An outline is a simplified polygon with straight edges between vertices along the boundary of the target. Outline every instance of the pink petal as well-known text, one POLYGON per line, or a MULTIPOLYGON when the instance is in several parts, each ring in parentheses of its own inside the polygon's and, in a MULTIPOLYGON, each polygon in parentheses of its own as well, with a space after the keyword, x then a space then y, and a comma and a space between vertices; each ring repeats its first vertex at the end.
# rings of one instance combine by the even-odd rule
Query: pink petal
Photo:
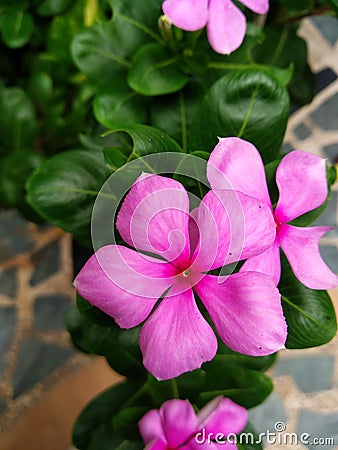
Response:
POLYGON ((197 308, 191 288, 178 295, 164 298, 158 307, 141 329, 140 338, 140 346, 144 357, 143 362, 148 371, 159 379, 168 379, 176 377, 183 373, 200 367, 203 362, 212 360, 217 350, 217 340, 214 333, 197 308))
POLYGON ((164 13, 171 21, 177 27, 187 31, 195 31, 202 28, 206 25, 208 18, 208 0, 165 0, 162 7, 164 13))
POLYGON ((226 278, 224 282, 220 282, 219 277, 207 275, 194 287, 206 308, 222 340, 234 351, 254 356, 261 356, 270 354, 283 348, 287 335, 287 330, 280 299, 280 295, 272 280, 267 275, 253 272, 236 273, 226 278))
POLYGON ((194 264, 203 272, 237 261, 254 256, 263 252, 273 244, 276 234, 274 219, 270 208, 260 201, 242 193, 231 190, 214 190, 207 193, 198 207, 197 222, 199 229, 200 240, 193 256, 196 260, 194 264))
POLYGON ((270 276, 274 282, 277 287, 280 280, 281 270, 279 245, 276 241, 274 244, 261 254, 254 257, 248 259, 244 264, 240 270, 240 272, 258 272, 263 273, 270 276))
POLYGON ((271 203, 267 187, 263 162, 259 153, 255 147, 250 143, 242 139, 233 137, 234 138, 222 138, 211 153, 207 167, 207 173, 208 179, 213 189, 234 189, 262 201, 267 205, 271 206, 271 203))
POLYGON ((295 275, 301 283, 312 289, 329 289, 338 286, 338 277, 330 270, 321 257, 319 250, 319 240, 324 234, 332 229, 331 227, 311 227, 305 228, 286 225, 279 226, 278 236, 280 244, 288 260, 295 275))
POLYGON ((156 439, 155 441, 151 441, 145 448, 144 450, 168 450, 167 444, 160 439, 156 439))
POLYGON ((275 216, 276 222, 285 223, 290 221, 322 205, 326 199, 328 192, 325 160, 315 155, 302 151, 293 151, 285 156, 280 163, 276 173, 276 180, 279 190, 279 199, 275 211, 275 216))
POLYGON ((212 433, 216 434, 221 432, 226 436, 230 433, 239 434, 244 428, 248 419, 248 413, 245 408, 233 402, 231 399, 222 397, 217 397, 209 403, 198 413, 199 425, 206 428, 207 433, 212 433))
POLYGON ((209 0, 209 19, 207 25, 207 29, 208 39, 211 46, 216 52, 223 54, 229 54, 238 48, 239 48, 244 39, 246 31, 246 19, 244 14, 233 4, 231 0, 209 0))
POLYGON ((197 417, 193 408, 188 400, 170 400, 161 405, 160 412, 162 418, 164 431, 169 448, 177 448, 182 444, 195 432, 197 424, 197 417))
POLYGON ((143 322, 148 316, 159 298, 173 283, 171 276, 172 267, 167 263, 142 255, 133 250, 120 246, 110 245, 101 248, 90 258, 75 279, 74 283, 79 294, 95 306, 114 318, 121 328, 131 328, 143 322))
POLYGON ((163 441, 165 441, 165 434, 163 428, 162 418, 159 411, 154 409, 146 413, 141 419, 138 423, 139 430, 143 440, 146 445, 150 442, 159 438, 163 441))
POLYGON ((149 175, 143 174, 134 183, 122 205, 118 216, 116 226, 122 237, 129 245, 141 250, 159 255, 168 260, 174 262, 178 260, 184 265, 189 261, 190 253, 188 225, 189 221, 189 199, 186 191, 182 184, 172 179, 156 175, 149 175))
POLYGON ((240 0, 241 3, 254 12, 258 14, 264 14, 268 12, 269 6, 269 0, 240 0))

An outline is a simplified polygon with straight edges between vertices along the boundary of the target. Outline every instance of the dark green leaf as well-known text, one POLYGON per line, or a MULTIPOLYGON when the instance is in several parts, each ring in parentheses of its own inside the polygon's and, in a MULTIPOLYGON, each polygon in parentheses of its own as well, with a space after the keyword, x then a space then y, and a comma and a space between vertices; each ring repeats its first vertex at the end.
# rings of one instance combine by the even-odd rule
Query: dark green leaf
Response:
POLYGON ((2 25, 2 34, 3 40, 6 45, 11 48, 19 48, 24 46, 30 39, 33 33, 34 27, 34 22, 32 16, 28 13, 21 10, 12 9, 8 9, 5 14, 2 25))
POLYGON ((39 6, 36 12, 42 16, 49 16, 62 14, 72 3, 72 0, 44 0, 39 6))
POLYGON ((135 92, 130 90, 125 80, 125 76, 119 77, 115 76, 114 81, 111 85, 97 94, 94 100, 93 106, 96 119, 102 124, 109 128, 114 128, 120 126, 136 123, 143 123, 147 121, 147 107, 144 96, 143 98, 135 92))
POLYGON ((134 440, 135 439, 140 439, 140 436, 137 425, 139 421, 143 416, 149 409, 147 406, 131 406, 133 407, 124 408, 114 416, 112 422, 113 426, 117 433, 126 438, 134 440))
POLYGON ((268 75, 265 71, 254 69, 248 69, 232 72, 224 76, 213 85, 196 113, 192 129, 193 143, 193 149, 211 151, 217 143, 217 137, 237 136, 252 142, 259 150, 266 163, 273 160, 278 153, 283 139, 289 114, 289 102, 286 90, 276 79, 268 75))
POLYGON ((0 139, 10 152, 24 148, 34 147, 34 140, 36 135, 37 127, 34 107, 31 100, 23 89, 16 87, 11 87, 6 89, 0 90, 0 128, 1 130, 0 139))
POLYGON ((116 435, 115 429, 110 425, 101 425, 96 429, 91 437, 89 445, 84 450, 144 450, 144 444, 140 441, 131 441, 122 437, 116 435))
POLYGON ((217 396, 222 395, 230 398, 235 402, 247 408, 250 408, 259 404, 271 393, 273 387, 270 378, 266 375, 258 371, 247 369, 237 364, 231 363, 226 355, 217 355, 211 363, 204 364, 203 368, 206 373, 207 386, 205 391, 201 392, 196 403, 200 408, 217 396))
POLYGON ((132 396, 133 396, 139 391, 142 386, 142 383, 135 381, 127 380, 117 384, 111 388, 102 393, 89 403, 81 413, 76 422, 73 432, 73 442, 76 447, 82 450, 86 450, 89 448, 91 437, 99 426, 110 423, 114 415, 126 405, 132 396))
POLYGON ((262 443, 257 443, 261 441, 260 437, 256 431, 250 423, 247 423, 247 424, 244 430, 239 434, 238 441, 240 443, 238 446, 238 450, 263 450, 263 448, 262 443))
POLYGON ((308 348, 322 345, 328 342, 335 336, 337 329, 337 324, 335 312, 332 302, 326 291, 314 290, 305 287, 294 275, 284 255, 282 253, 282 275, 279 287, 282 297, 282 302, 284 313, 288 326, 288 337, 286 343, 286 347, 291 349, 302 348, 308 348))
POLYGON ((276 353, 270 355, 258 357, 245 355, 235 352, 229 348, 219 339, 218 345, 218 349, 217 354, 221 354, 225 363, 227 361, 231 364, 237 364, 246 368, 249 369, 261 371, 265 371, 275 363, 277 355, 276 353))
POLYGON ((32 176, 27 183, 28 202, 45 218, 56 225, 72 233, 79 239, 85 242, 90 242, 90 222, 93 205, 96 197, 105 180, 106 175, 102 152, 94 151, 89 150, 74 150, 60 153, 46 161, 32 176))
POLYGON ((172 54, 167 48, 160 44, 156 43, 151 43, 141 48, 133 60, 131 68, 128 75, 128 83, 132 89, 141 94, 149 96, 169 94, 178 91, 183 88, 188 81, 188 76, 182 72, 178 64, 178 57, 172 54))

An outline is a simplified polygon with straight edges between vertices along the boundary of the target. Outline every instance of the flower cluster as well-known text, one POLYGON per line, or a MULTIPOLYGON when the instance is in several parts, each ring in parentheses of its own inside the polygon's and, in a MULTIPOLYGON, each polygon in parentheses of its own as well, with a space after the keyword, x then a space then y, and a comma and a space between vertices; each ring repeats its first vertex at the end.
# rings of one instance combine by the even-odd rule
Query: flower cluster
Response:
POLYGON ((221 339, 233 350, 248 355, 259 356, 271 354, 284 347, 287 335, 287 328, 277 287, 280 275, 279 246, 283 249, 297 277, 305 284, 316 289, 332 287, 337 284, 337 278, 324 264, 318 250, 318 238, 327 231, 328 227, 300 228, 287 223, 323 203, 327 195, 325 163, 319 157, 299 151, 292 152, 284 157, 277 170, 276 179, 280 194, 277 206, 273 211, 266 184, 263 164, 258 152, 252 144, 237 138, 221 139, 208 160, 207 175, 212 189, 201 200, 199 206, 191 211, 187 192, 181 183, 163 176, 143 174, 136 180, 120 208, 116 226, 123 240, 134 249, 119 245, 102 246, 89 260, 76 278, 75 285, 81 296, 114 318, 121 328, 131 328, 143 323, 139 339, 145 368, 159 379, 169 379, 200 367, 202 363, 212 360, 217 351, 217 340, 213 329, 197 305, 196 298, 200 299, 221 339), (216 269, 241 260, 246 260, 240 271, 226 276, 214 274, 216 269))
POLYGON ((146 450, 173 450, 177 449, 188 450, 208 449, 214 450, 225 448, 237 449, 236 444, 224 441, 220 443, 214 442, 214 438, 220 439, 221 435, 225 440, 228 435, 232 435, 240 433, 247 423, 248 415, 246 409, 238 405, 229 399, 221 397, 217 397, 203 408, 197 415, 189 402, 185 400, 170 400, 164 403, 159 410, 151 410, 143 417, 139 423, 139 427, 144 443, 147 444, 146 450), (208 436, 208 440, 205 440, 205 436, 208 436))
MULTIPOLYGON (((245 35, 246 29, 246 20, 245 16, 239 8, 230 0, 165 0, 162 7, 164 12, 174 25, 186 31, 196 31, 206 26, 208 37, 210 44, 215 51, 222 54, 229 54, 240 47, 245 35)), ((241 0, 241 3, 257 14, 264 14, 268 11, 269 5, 268 0, 241 0)))

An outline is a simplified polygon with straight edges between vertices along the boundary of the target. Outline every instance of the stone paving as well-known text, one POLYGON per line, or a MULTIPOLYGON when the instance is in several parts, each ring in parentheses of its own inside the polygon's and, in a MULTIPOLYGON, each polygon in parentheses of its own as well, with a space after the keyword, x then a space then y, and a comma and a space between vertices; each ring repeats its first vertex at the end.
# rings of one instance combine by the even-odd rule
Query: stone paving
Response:
MULTIPOLYGON (((43 395, 46 389, 66 373, 88 360, 74 351, 64 328, 64 313, 74 300, 74 292, 71 284, 73 276, 70 236, 52 227, 39 227, 27 223, 11 210, 0 214, 0 428, 5 427, 30 404, 43 395)), ((265 449, 338 449, 338 338, 324 346, 304 351, 283 351, 271 372, 275 383, 275 391, 264 404, 252 410, 250 414, 252 422, 260 432, 273 431, 277 422, 283 422, 286 428, 285 432, 310 433, 312 438, 335 439, 333 444, 328 441, 322 445, 281 444, 277 445, 266 445, 265 449)), ((335 165, 338 160, 338 23, 336 19, 320 17, 303 22, 299 33, 309 41, 311 65, 317 74, 318 84, 318 93, 313 103, 294 112, 288 126, 285 142, 285 150, 301 149, 321 155, 335 165)), ((337 206, 338 184, 335 185, 329 207, 316 224, 335 226, 334 230, 324 237, 321 244, 321 252, 328 265, 338 273, 338 253, 337 206)))

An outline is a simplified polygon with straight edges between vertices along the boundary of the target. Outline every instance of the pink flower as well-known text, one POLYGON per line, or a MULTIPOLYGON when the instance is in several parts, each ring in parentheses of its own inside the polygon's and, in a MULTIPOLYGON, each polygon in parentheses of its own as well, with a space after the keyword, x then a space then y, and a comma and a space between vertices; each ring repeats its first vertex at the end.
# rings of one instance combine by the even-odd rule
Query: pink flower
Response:
MULTIPOLYGON (((327 197, 328 192, 325 161, 317 156, 303 151, 292 151, 283 158, 277 169, 276 180, 279 191, 279 198, 274 211, 274 217, 276 229, 276 238, 273 244, 263 253, 247 260, 241 270, 242 272, 255 270, 269 275, 278 284, 281 275, 280 252, 280 247, 286 256, 296 277, 306 286, 313 289, 328 289, 337 286, 338 277, 326 266, 320 255, 318 247, 319 241, 322 235, 331 230, 331 227, 297 227, 287 223, 323 204, 327 197)), ((259 153, 253 145, 238 138, 225 138, 220 140, 210 156, 208 163, 208 178, 212 187, 216 189, 224 188, 229 189, 229 182, 234 189, 261 200, 264 204, 272 208, 265 177, 264 166, 259 153)))
POLYGON ((178 181, 161 176, 144 174, 136 180, 121 206, 116 225, 121 237, 130 246, 158 257, 148 256, 121 245, 110 245, 102 247, 89 260, 76 278, 75 283, 78 292, 92 304, 112 316, 121 328, 132 328, 146 320, 140 332, 140 345, 145 367, 158 379, 168 379, 200 367, 203 362, 211 360, 217 351, 217 339, 212 329, 197 307, 194 297, 193 288, 206 308, 221 338, 232 350, 251 355, 264 355, 272 353, 283 347, 286 337, 286 326, 280 302, 280 295, 273 282, 268 276, 254 272, 238 273, 222 278, 205 273, 231 262, 255 256, 270 247, 275 237, 275 227, 270 209, 257 200, 230 190, 210 191, 190 216, 188 193, 178 181))
MULTIPOLYGON (((229 54, 238 48, 241 44, 245 36, 246 28, 246 20, 245 16, 234 4, 231 0, 165 0, 162 6, 164 12, 174 25, 186 31, 195 31, 207 26, 207 33, 210 44, 215 51, 222 54, 229 54)), ((256 13, 260 14, 264 14, 268 11, 269 5, 269 0, 240 0, 244 5, 256 13)))
POLYGON ((217 397, 203 408, 197 415, 190 403, 186 400, 170 400, 164 403, 159 410, 151 410, 140 420, 139 427, 144 443, 147 444, 146 450, 190 450, 207 449, 214 450, 230 448, 234 450, 238 448, 236 444, 232 443, 230 438, 228 443, 220 443, 222 439, 226 438, 231 432, 232 437, 242 431, 247 423, 248 415, 246 409, 238 405, 228 398, 217 397))

